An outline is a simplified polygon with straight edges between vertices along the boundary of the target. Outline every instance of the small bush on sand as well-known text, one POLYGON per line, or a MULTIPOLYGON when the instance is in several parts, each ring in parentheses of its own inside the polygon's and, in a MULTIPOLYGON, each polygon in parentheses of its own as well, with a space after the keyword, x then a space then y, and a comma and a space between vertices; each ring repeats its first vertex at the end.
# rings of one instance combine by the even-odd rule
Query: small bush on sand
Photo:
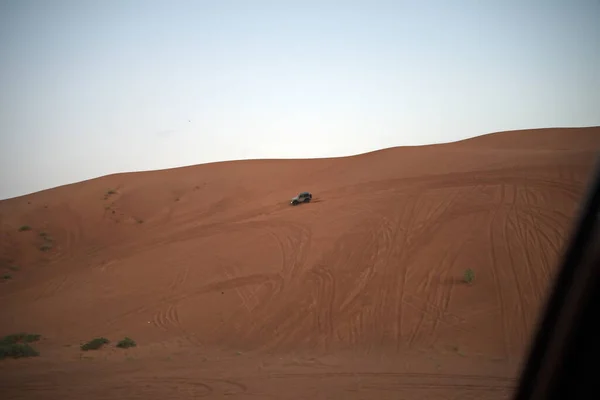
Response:
POLYGON ((100 348, 105 344, 109 344, 109 340, 103 337, 99 338, 96 338, 87 343, 81 345, 81 350, 85 351, 92 350, 96 350, 100 348))
POLYGON ((45 243, 41 245, 40 248, 41 251, 48 251, 52 249, 52 245, 49 243, 45 243))
POLYGON ((3 281, 12 279, 12 275, 8 274, 3 274, 0 279, 1 280, 3 281))
POLYGON ((127 348, 134 347, 136 346, 136 342, 132 339, 128 337, 125 337, 125 338, 117 343, 117 347, 122 348, 127 348))
POLYGON ((474 281, 475 275, 473 270, 469 268, 470 269, 465 270, 463 277, 464 282, 470 284, 474 281))
POLYGON ((17 358, 32 357, 39 356, 39 352, 32 347, 26 343, 14 343, 16 344, 4 345, 0 345, 0 359, 9 358, 17 358))
POLYGON ((39 352, 29 345, 30 342, 34 342, 39 340, 41 336, 38 334, 19 333, 6 336, 0 339, 0 360, 9 357, 13 358, 32 357, 39 356, 39 352))
POLYGON ((38 341, 42 336, 38 334, 30 334, 22 332, 20 333, 8 335, 0 339, 0 345, 9 344, 24 343, 28 343, 38 341))
POLYGON ((28 225, 24 225, 19 228, 19 231, 23 232, 24 231, 30 231, 32 228, 28 225))

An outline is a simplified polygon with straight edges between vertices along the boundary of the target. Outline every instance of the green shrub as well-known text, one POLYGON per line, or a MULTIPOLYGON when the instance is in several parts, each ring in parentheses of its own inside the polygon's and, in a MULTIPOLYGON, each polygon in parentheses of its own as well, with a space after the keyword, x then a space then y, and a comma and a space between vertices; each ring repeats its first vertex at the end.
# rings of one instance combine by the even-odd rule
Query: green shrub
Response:
POLYGON ((127 348, 134 347, 136 346, 136 342, 132 339, 128 337, 125 337, 125 338, 117 343, 117 347, 122 348, 127 348))
POLYGON ((30 231, 32 228, 28 225, 24 225, 20 227, 19 230, 19 231, 23 232, 21 231, 30 231))
POLYGON ((20 333, 8 335, 0 339, 0 345, 14 344, 21 343, 28 343, 38 341, 42 336, 38 334, 30 334, 22 332, 20 333))
POLYGON ((52 245, 49 243, 45 243, 41 245, 40 248, 41 251, 48 251, 52 249, 52 245))
POLYGON ((8 357, 15 358, 32 357, 39 356, 39 352, 29 345, 30 342, 34 342, 39 340, 41 336, 37 334, 18 333, 3 337, 0 341, 0 360, 8 357))
POLYGON ((26 343, 17 343, 13 344, 5 345, 0 345, 0 359, 9 358, 7 357, 16 358, 32 357, 39 356, 39 352, 26 343))
POLYGON ((465 270, 463 278, 464 281, 469 284, 473 282, 475 278, 475 274, 473 270, 469 268, 470 269, 465 270))
POLYGON ((105 344, 109 344, 109 340, 103 337, 99 338, 96 338, 87 343, 81 345, 81 350, 85 351, 92 350, 96 350, 100 348, 105 344))

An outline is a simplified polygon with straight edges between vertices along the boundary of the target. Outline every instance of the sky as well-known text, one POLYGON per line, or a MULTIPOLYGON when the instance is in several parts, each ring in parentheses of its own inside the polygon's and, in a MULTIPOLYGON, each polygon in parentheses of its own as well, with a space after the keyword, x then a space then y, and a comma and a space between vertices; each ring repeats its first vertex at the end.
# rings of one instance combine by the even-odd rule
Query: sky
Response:
POLYGON ((498 131, 530 128, 600 125, 600 0, 480 0, 348 1, 226 0, 205 1, 103 0, 0 0, 0 200, 117 172, 161 169, 218 161, 254 158, 306 158, 346 156, 394 146, 448 142, 498 131))

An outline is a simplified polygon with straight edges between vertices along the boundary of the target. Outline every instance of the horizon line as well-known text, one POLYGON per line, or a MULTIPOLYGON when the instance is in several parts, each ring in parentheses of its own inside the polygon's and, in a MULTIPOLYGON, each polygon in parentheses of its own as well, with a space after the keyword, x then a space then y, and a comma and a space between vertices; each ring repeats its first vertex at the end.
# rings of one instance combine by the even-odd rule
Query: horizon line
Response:
POLYGON ((323 157, 289 158, 255 158, 229 159, 214 161, 171 167, 154 169, 132 170, 117 172, 93 177, 26 193, 21 195, 0 199, 0 202, 17 199, 48 191, 92 181, 103 179, 120 175, 126 175, 156 172, 198 167, 198 166, 219 164, 226 163, 234 163, 255 161, 294 161, 317 160, 332 160, 358 157, 366 155, 395 149, 406 148, 416 148, 449 145, 478 139, 488 136, 513 132, 528 132, 546 130, 560 130, 583 129, 589 129, 600 128, 600 125, 586 125, 582 126, 559 126, 515 129, 489 132, 466 138, 444 142, 440 142, 416 145, 400 145, 380 148, 363 152, 339 156, 323 157))

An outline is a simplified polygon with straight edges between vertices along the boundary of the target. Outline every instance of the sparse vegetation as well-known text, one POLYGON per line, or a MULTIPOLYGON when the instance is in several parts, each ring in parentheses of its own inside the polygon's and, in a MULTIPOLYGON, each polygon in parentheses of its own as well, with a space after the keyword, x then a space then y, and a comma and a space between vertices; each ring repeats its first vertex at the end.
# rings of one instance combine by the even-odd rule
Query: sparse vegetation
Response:
POLYGON ((132 339, 128 337, 126 337, 122 340, 121 340, 117 343, 117 347, 122 348, 127 348, 134 347, 137 345, 135 341, 132 339))
POLYGON ((30 334, 22 332, 20 333, 8 335, 4 337, 0 340, 0 344, 4 344, 25 343, 29 343, 39 341, 42 335, 36 334, 30 334))
POLYGON ((41 232, 40 231, 39 236, 43 238, 44 241, 40 247, 41 252, 42 251, 48 251, 52 249, 53 247, 53 238, 46 232, 41 232))
POLYGON ((19 229, 20 232, 29 231, 33 230, 32 229, 31 226, 27 225, 22 225, 19 229))
POLYGON ((463 352, 459 346, 454 346, 453 349, 456 353, 463 357, 465 357, 466 356, 464 352, 463 352))
POLYGON ((470 268, 464 271, 463 278, 464 282, 470 284, 474 281, 475 277, 474 271, 470 268))
POLYGON ((39 352, 29 345, 29 343, 37 341, 42 337, 38 334, 19 333, 6 336, 0 339, 0 360, 9 357, 14 358, 18 358, 39 356, 39 352))
POLYGON ((8 274, 3 274, 1 278, 2 281, 8 280, 12 279, 12 275, 8 274))
POLYGON ((85 351, 92 350, 96 350, 100 348, 105 344, 109 344, 109 340, 103 337, 99 337, 101 338, 96 338, 82 345, 81 346, 81 350, 85 351))
POLYGON ((11 265, 7 268, 12 271, 16 271, 20 270, 20 267, 17 265, 11 265))
POLYGON ((51 243, 45 243, 40 246, 40 250, 45 252, 51 250, 52 248, 53 247, 51 243))
POLYGON ((39 352, 32 347, 26 343, 14 343, 16 344, 0 345, 0 359, 9 358, 17 358, 32 357, 39 356, 39 352))
POLYGON ((104 196, 104 200, 108 200, 108 198, 112 195, 117 194, 117 191, 113 189, 109 189, 109 191, 108 189, 104 196))

